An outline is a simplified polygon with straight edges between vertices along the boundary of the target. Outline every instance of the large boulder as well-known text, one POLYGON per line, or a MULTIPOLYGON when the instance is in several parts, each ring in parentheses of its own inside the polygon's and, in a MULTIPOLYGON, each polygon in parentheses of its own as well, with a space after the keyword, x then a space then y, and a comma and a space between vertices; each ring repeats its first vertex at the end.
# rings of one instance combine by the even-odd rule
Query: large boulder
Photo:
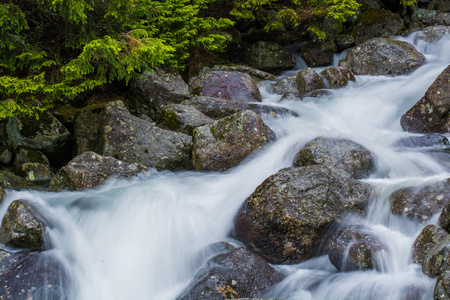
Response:
POLYGON ((334 42, 327 41, 321 43, 309 42, 307 43, 299 49, 299 55, 304 59, 308 66, 312 67, 330 65, 332 62, 334 54, 339 50, 334 42))
POLYGON ((3 219, 0 229, 0 242, 6 245, 20 248, 33 249, 44 249, 45 247, 46 223, 41 215, 37 211, 24 200, 14 200, 10 205, 3 219))
POLYGON ((193 134, 193 162, 194 168, 198 171, 224 171, 239 164, 249 155, 255 151, 260 149, 276 136, 255 112, 245 110, 225 118, 220 119, 211 124, 195 128, 193 134))
POLYGON ((427 9, 419 8, 412 13, 411 18, 410 28, 417 28, 429 26, 443 25, 448 26, 450 25, 450 13, 440 12, 441 11, 427 9))
POLYGON ((215 300, 243 298, 252 297, 263 294, 263 292, 282 279, 282 275, 259 256, 244 248, 237 248, 227 253, 219 254, 208 261, 206 265, 196 276, 194 281, 183 295, 177 299, 184 300, 194 299, 199 300, 215 300))
POLYGON ((358 20, 354 23, 350 29, 350 33, 355 39, 356 44, 360 44, 370 39, 378 37, 388 37, 397 35, 403 27, 403 21, 401 17, 397 14, 385 9, 370 9, 359 15, 358 20))
POLYGON ((442 26, 430 26, 425 28, 418 34, 417 38, 426 42, 433 43, 434 43, 440 40, 445 36, 450 34, 450 27, 448 26, 444 26, 440 25, 442 26))
POLYGON ((196 96, 192 98, 181 103, 183 105, 187 105, 192 106, 207 116, 214 119, 218 119, 226 117, 243 110, 247 109, 248 104, 244 102, 232 99, 228 99, 213 97, 196 96))
POLYGON ((344 67, 334 66, 330 66, 332 67, 327 67, 323 69, 320 73, 320 74, 326 81, 326 82, 330 88, 334 89, 343 87, 347 85, 349 81, 356 81, 354 75, 348 68, 344 67))
POLYGON ((58 166, 65 161, 68 160, 71 154, 72 139, 70 133, 59 120, 49 113, 46 113, 38 120, 31 118, 25 120, 15 117, 11 117, 6 125, 7 140, 7 144, 14 146, 14 147, 23 146, 43 152, 49 159, 53 165, 58 166))
POLYGON ((355 180, 345 173, 338 170, 334 171, 324 166, 315 165, 306 167, 294 167, 283 169, 266 179, 246 200, 236 217, 235 222, 234 236, 241 241, 250 249, 272 263, 283 264, 295 264, 313 257, 327 230, 331 224, 351 212, 362 213, 367 205, 371 190, 369 185, 355 180))
POLYGON ((318 89, 322 89, 325 88, 325 84, 323 80, 320 76, 314 69, 310 68, 306 68, 299 71, 296 76, 296 81, 298 90, 300 94, 304 94, 318 89))
POLYGON ((296 155, 294 159, 294 166, 306 166, 319 164, 334 169, 344 171, 354 178, 359 179, 369 176, 374 169, 374 161, 369 151, 362 146, 352 141, 344 139, 327 138, 323 137, 319 137, 307 143, 296 155))
POLYGON ((56 255, 49 251, 23 252, 10 252, 0 249, 0 299, 26 300, 33 299, 71 299, 68 275, 62 262, 58 259, 56 255))
POLYGON ((75 155, 79 155, 87 151, 92 151, 96 149, 97 145, 97 134, 99 130, 100 123, 103 110, 105 103, 100 103, 98 104, 92 105, 84 108, 76 115, 74 129, 75 147, 75 155))
POLYGON ((187 85, 178 74, 154 68, 156 69, 145 71, 140 78, 135 81, 131 84, 131 91, 132 97, 129 98, 130 110, 133 114, 140 117, 144 115, 156 120, 159 116, 162 108, 171 103, 180 103, 189 97, 189 90, 187 85))
POLYGON ((202 72, 199 76, 194 77, 189 80, 189 90, 193 95, 210 97, 214 97, 239 101, 244 103, 256 101, 261 102, 261 96, 254 80, 248 74, 239 72, 219 71, 202 72))
POLYGON ((115 101, 107 104, 103 109, 100 126, 96 153, 106 156, 111 156, 129 163, 138 163, 148 167, 160 169, 183 170, 192 169, 191 159, 192 143, 192 138, 186 134, 165 130, 153 125, 151 123, 136 117, 130 114, 121 101, 115 101))
POLYGON ((355 75, 394 75, 392 76, 407 74, 412 72, 425 63, 425 57, 410 44, 406 42, 385 38, 373 38, 350 50, 346 57, 339 62, 339 65, 348 67, 355 75))
POLYGON ((444 133, 450 133, 450 69, 450 64, 436 79, 428 89, 423 97, 411 108, 402 116, 400 122, 403 130, 410 132, 427 133, 431 132, 444 133))
POLYGON ((264 41, 260 41, 254 44, 253 44, 244 52, 243 59, 249 65, 261 70, 271 73, 276 74, 280 74, 282 71, 293 68, 295 65, 295 59, 294 55, 276 43, 272 42, 264 41))
POLYGON ((157 122, 156 125, 162 128, 175 131, 184 133, 192 136, 193 129, 200 126, 207 124, 213 123, 215 120, 207 116, 192 106, 180 104, 169 104, 163 108, 160 117, 157 122))
POLYGON ((50 183, 51 188, 75 190, 89 189, 100 185, 112 177, 130 177, 137 176, 139 173, 147 171, 147 167, 136 163, 129 163, 118 160, 112 157, 102 156, 92 152, 85 152, 72 159, 68 164, 60 169, 50 183))
POLYGON ((376 256, 378 252, 386 251, 384 245, 380 242, 376 236, 371 233, 368 229, 360 225, 354 225, 345 227, 338 231, 330 240, 328 244, 328 256, 331 263, 340 271, 363 270, 375 269, 377 266, 376 256))
POLYGON ((441 210, 446 203, 450 201, 450 185, 446 182, 441 182, 431 185, 403 188, 393 192, 390 197, 391 205, 391 211, 393 214, 402 215, 412 219, 416 219, 422 223, 426 223, 429 219, 432 216, 441 210))
POLYGON ((301 93, 300 93, 298 88, 297 87, 297 79, 296 81, 297 75, 293 75, 291 76, 279 78, 272 89, 272 92, 276 94, 282 95, 281 101, 286 99, 291 100, 301 100, 302 98, 301 93))
POLYGON ((245 73, 250 75, 253 79, 257 81, 266 80, 273 81, 277 79, 278 78, 274 75, 264 71, 246 66, 242 65, 216 65, 212 67, 204 67, 201 72, 212 71, 235 71, 245 73))

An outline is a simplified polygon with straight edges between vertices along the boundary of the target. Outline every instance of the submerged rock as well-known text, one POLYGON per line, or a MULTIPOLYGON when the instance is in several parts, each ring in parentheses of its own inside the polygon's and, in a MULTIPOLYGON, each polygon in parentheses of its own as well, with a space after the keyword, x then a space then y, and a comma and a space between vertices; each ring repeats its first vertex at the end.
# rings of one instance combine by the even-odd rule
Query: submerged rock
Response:
POLYGON ((259 256, 244 248, 238 248, 226 253, 220 254, 212 258, 206 265, 196 276, 194 281, 178 300, 185 300, 194 299, 198 300, 231 299, 253 297, 264 294, 267 289, 278 282, 282 280, 282 275, 259 256))
POLYGON ((436 79, 428 89, 423 97, 410 109, 406 113, 402 115, 400 122, 403 130, 410 132, 427 133, 431 132, 438 133, 450 133, 450 64, 436 79))
POLYGON ((54 253, 48 251, 40 252, 10 252, 0 249, 0 297, 3 299, 25 300, 32 299, 71 299, 68 276, 63 266, 54 253))
POLYGON ((192 106, 180 104, 169 104, 163 108, 159 119, 156 124, 158 126, 162 128, 175 131, 184 133, 192 136, 193 129, 200 126, 207 124, 213 123, 215 120, 207 116, 192 106))
POLYGON ((276 74, 280 74, 282 71, 293 68, 295 65, 295 59, 294 55, 276 43, 272 42, 262 41, 258 41, 257 43, 253 44, 245 51, 243 56, 243 60, 250 65, 258 69, 271 73, 276 74))
POLYGON ((131 163, 138 163, 148 167, 153 167, 159 169, 181 170, 192 169, 191 157, 192 145, 192 138, 188 135, 159 128, 146 121, 131 115, 121 101, 115 101, 107 104, 104 108, 102 115, 98 139, 97 149, 95 152, 101 155, 114 157, 120 160, 131 163))
POLYGON ((362 270, 375 269, 377 264, 376 257, 376 252, 385 251, 385 248, 380 241, 363 226, 359 225, 354 225, 345 227, 336 233, 329 242, 328 247, 328 256, 332 264, 340 271, 362 270))
POLYGON ((189 82, 189 90, 193 95, 228 99, 238 101, 245 103, 254 101, 261 102, 261 96, 258 88, 250 75, 239 72, 215 71, 210 71, 199 74, 199 76, 191 78, 189 82))
POLYGON ((390 197, 391 203, 391 210, 393 214, 404 215, 412 219, 417 219, 419 222, 424 223, 428 221, 430 217, 439 212, 450 199, 450 185, 446 182, 442 182, 431 185, 403 188, 392 193, 390 197))
POLYGON ((296 155, 294 159, 294 166, 306 166, 319 164, 334 169, 344 171, 354 178, 359 179, 369 176, 374 171, 374 161, 369 151, 362 146, 350 140, 320 137, 319 137, 307 143, 296 155))
POLYGON ((14 200, 10 205, 3 219, 0 229, 0 242, 6 245, 20 248, 35 249, 45 249, 45 229, 46 225, 41 215, 31 206, 25 200, 14 200))
POLYGON ((246 110, 216 121, 214 123, 196 128, 193 133, 193 164, 196 171, 224 171, 239 164, 249 155, 253 152, 260 149, 276 136, 257 114, 251 111, 246 110))
POLYGON ((136 176, 140 173, 145 171, 148 167, 135 163, 129 163, 118 160, 112 157, 102 156, 92 152, 85 152, 72 160, 65 166, 60 169, 50 183, 50 187, 60 189, 79 190, 92 188, 100 185, 112 177, 131 177, 136 176))
POLYGON ((323 166, 316 165, 305 167, 295 167, 283 169, 268 178, 246 199, 235 220, 235 237, 241 241, 250 249, 272 263, 293 264, 298 263, 314 256, 316 249, 321 242, 327 229, 333 222, 337 221, 349 212, 363 213, 368 202, 371 190, 369 185, 356 181, 347 174, 341 171, 333 171, 323 166))
POLYGON ((373 38, 350 50, 346 57, 339 62, 339 66, 346 66, 356 75, 404 75, 412 72, 425 63, 425 57, 410 44, 406 42, 385 38, 373 38))

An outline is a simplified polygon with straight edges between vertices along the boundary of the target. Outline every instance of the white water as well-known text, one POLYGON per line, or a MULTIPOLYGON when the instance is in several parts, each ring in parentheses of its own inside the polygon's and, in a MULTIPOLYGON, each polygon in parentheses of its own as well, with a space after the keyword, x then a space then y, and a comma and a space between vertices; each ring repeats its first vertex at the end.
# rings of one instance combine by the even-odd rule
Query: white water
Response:
POLYGON ((298 113, 299 117, 269 118, 265 120, 277 134, 277 139, 267 149, 248 159, 238 167, 221 174, 186 172, 177 173, 152 171, 132 180, 112 180, 98 189, 80 192, 47 193, 10 191, 0 209, 1 217, 11 201, 19 198, 34 201, 45 215, 54 225, 51 234, 55 250, 68 266, 68 273, 73 284, 73 299, 87 300, 144 299, 175 299, 206 260, 215 253, 208 245, 223 240, 239 245, 227 236, 233 225, 233 217, 243 202, 263 180, 280 169, 291 165, 294 155, 305 143, 318 136, 349 138, 370 150, 376 159, 376 172, 366 181, 377 189, 366 219, 348 218, 348 224, 364 224, 387 245, 387 251, 377 258, 379 271, 338 272, 324 256, 291 266, 276 266, 287 277, 265 296, 283 299, 431 299, 435 280, 423 275, 419 265, 410 263, 411 245, 423 226, 400 216, 393 216, 389 210, 389 194, 397 188, 442 180, 450 176, 448 168, 421 149, 399 149, 392 146, 397 139, 413 135, 402 131, 399 122, 400 116, 422 97, 428 87, 445 67, 450 64, 450 38, 433 45, 415 41, 415 34, 406 39, 426 55, 427 63, 409 76, 388 77, 382 76, 358 76, 356 81, 345 88, 334 90, 330 96, 318 98, 307 98, 302 101, 277 103, 280 97, 267 92, 270 82, 262 83, 261 90, 265 104, 283 106, 298 113))

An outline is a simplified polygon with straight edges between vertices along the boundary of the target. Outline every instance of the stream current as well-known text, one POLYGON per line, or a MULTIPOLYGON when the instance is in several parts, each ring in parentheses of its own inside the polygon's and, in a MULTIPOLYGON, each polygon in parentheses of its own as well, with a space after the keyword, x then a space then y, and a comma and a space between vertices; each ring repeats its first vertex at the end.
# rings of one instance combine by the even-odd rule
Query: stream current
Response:
MULTIPOLYGON (((330 95, 317 98, 306 98, 302 101, 280 101, 281 96, 270 93, 273 82, 260 82, 260 88, 264 105, 283 107, 296 112, 299 116, 266 116, 264 120, 277 135, 277 139, 266 148, 245 160, 241 165, 223 173, 174 172, 153 170, 132 179, 113 179, 95 190, 54 193, 31 191, 10 191, 0 207, 1 217, 13 199, 26 199, 34 202, 42 213, 53 225, 50 234, 53 253, 64 263, 71 285, 71 299, 89 300, 142 299, 175 300, 206 261, 217 253, 210 245, 223 240, 237 246, 242 246, 239 242, 228 237, 233 227, 233 218, 243 202, 262 181, 282 168, 291 166, 295 154, 309 141, 319 136, 345 138, 361 144, 371 152, 376 162, 376 171, 364 181, 375 187, 374 198, 365 219, 347 219, 347 224, 364 224, 387 246, 387 250, 377 257, 378 270, 339 272, 329 261, 327 256, 320 256, 295 265, 273 266, 285 275, 285 279, 262 297, 294 300, 359 299, 432 299, 435 280, 423 274, 420 265, 411 263, 411 244, 425 225, 390 212, 389 195, 398 188, 437 182, 450 177, 450 153, 448 147, 415 148, 399 148, 394 145, 399 138, 417 135, 403 132, 400 126, 400 117, 422 97, 429 86, 450 62, 450 36, 432 44, 417 39, 418 32, 401 39, 411 43, 426 56, 427 63, 411 74, 396 77, 382 76, 356 76, 356 81, 343 88, 331 91, 330 95)), ((437 216, 433 216, 428 222, 437 224, 437 216)), ((283 76, 295 74, 297 70, 286 72, 283 76)))

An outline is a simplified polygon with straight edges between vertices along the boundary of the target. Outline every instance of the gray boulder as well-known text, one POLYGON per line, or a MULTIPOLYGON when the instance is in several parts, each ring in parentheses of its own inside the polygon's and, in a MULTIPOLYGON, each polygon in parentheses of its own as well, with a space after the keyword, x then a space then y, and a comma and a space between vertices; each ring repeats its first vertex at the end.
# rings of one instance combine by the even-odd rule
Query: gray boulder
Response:
POLYGON ((356 179, 364 178, 370 175, 374 169, 374 161, 369 151, 360 145, 350 140, 330 138, 319 137, 307 143, 297 154, 294 159, 294 166, 306 166, 320 164, 332 169, 344 171, 356 179))
POLYGON ((101 118, 105 103, 100 103, 98 104, 92 105, 84 108, 76 115, 74 129, 75 147, 76 145, 75 155, 79 155, 87 151, 92 151, 96 149, 97 145, 97 134, 99 130, 101 118))
POLYGON ((130 177, 137 176, 139 173, 147 171, 147 167, 141 165, 136 163, 129 163, 118 160, 112 157, 101 156, 93 152, 85 152, 72 159, 68 164, 60 169, 50 183, 51 188, 61 189, 78 190, 93 188, 102 184, 107 180, 113 177, 130 177))
POLYGON ((189 90, 187 85, 178 74, 155 68, 150 71, 145 71, 140 78, 131 83, 131 91, 132 97, 129 98, 130 110, 134 115, 139 116, 146 115, 152 119, 156 119, 158 118, 163 107, 171 103, 180 103, 189 97, 189 90))
POLYGON ((450 271, 444 271, 438 278, 436 282, 436 284, 433 291, 433 299, 438 300, 446 300, 450 299, 450 292, 449 294, 450 288, 450 271))
POLYGON ((189 90, 193 95, 220 98, 238 101, 245 103, 256 101, 261 102, 261 97, 259 90, 251 76, 245 73, 238 72, 218 71, 210 71, 202 73, 198 76, 194 77, 189 80, 189 90))
POLYGON ((347 226, 338 231, 330 240, 328 244, 328 256, 330 261, 337 269, 341 271, 364 270, 375 269, 377 266, 376 256, 377 252, 384 251, 386 250, 383 244, 379 241, 377 237, 370 233, 369 229, 359 225, 354 225, 350 226, 347 226))
POLYGON ((425 28, 418 34, 417 38, 426 42, 434 43, 438 41, 444 37, 445 36, 450 34, 450 27, 448 26, 430 26, 425 28))
POLYGON ((105 156, 110 156, 129 163, 138 163, 148 167, 160 169, 181 170, 192 169, 191 159, 192 143, 192 138, 186 134, 165 130, 151 124, 151 123, 131 115, 121 101, 115 101, 107 104, 103 110, 101 120, 96 153, 105 156))
POLYGON ((46 225, 44 220, 38 212, 24 200, 14 200, 10 205, 3 219, 0 229, 0 242, 6 245, 20 248, 33 249, 45 249, 45 235, 46 225))
POLYGON ((440 25, 449 26, 450 24, 450 13, 440 12, 440 11, 420 8, 415 10, 411 16, 410 28, 419 28, 423 27, 440 25))
POLYGON ((193 133, 193 164, 196 171, 224 171, 237 165, 243 161, 248 155, 260 149, 276 136, 255 112, 246 110, 216 121, 214 123, 196 128, 193 133))
POLYGON ((10 252, 0 249, 0 292, 1 298, 6 299, 24 300, 33 299, 69 299, 73 296, 70 292, 69 274, 65 270, 64 265, 53 253, 48 251, 25 252, 10 252))
POLYGON ((348 34, 342 34, 335 37, 335 43, 337 47, 339 52, 341 52, 344 50, 352 47, 355 46, 355 41, 354 37, 348 34))
POLYGON ((356 47, 350 50, 346 57, 339 62, 339 66, 346 66, 356 75, 394 75, 392 76, 407 74, 412 72, 425 63, 425 57, 410 44, 406 42, 384 38, 376 38, 367 41, 356 47))
MULTIPOLYGON (((448 201, 443 208, 439 217, 439 226, 445 230, 450 233, 450 201, 448 201)), ((450 180, 447 181, 450 182, 450 180)))
POLYGON ((213 123, 215 120, 207 116, 192 106, 180 104, 169 104, 163 108, 160 117, 157 122, 156 125, 162 128, 175 131, 184 133, 192 136, 193 128, 201 126, 207 124, 213 123))
POLYGON ((356 81, 356 80, 352 72, 347 68, 345 67, 334 66, 330 67, 327 67, 322 70, 320 74, 326 81, 328 84, 330 88, 334 89, 343 87, 347 85, 349 81, 356 81))
POLYGON ((337 46, 331 41, 327 41, 321 43, 309 42, 300 48, 298 52, 300 56, 304 59, 308 66, 312 67, 330 65, 333 59, 333 56, 338 50, 337 46))
POLYGON ((360 44, 370 39, 378 37, 388 37, 397 35, 400 31, 404 25, 401 16, 388 10, 384 9, 370 9, 360 14, 356 23, 355 21, 350 29, 350 33, 355 39, 356 44, 360 44))
POLYGON ((276 74, 280 74, 282 71, 293 68, 295 65, 295 59, 294 55, 276 43, 272 42, 264 41, 259 41, 253 44, 244 52, 243 59, 246 63, 255 68, 271 73, 276 74))
POLYGON ((277 79, 278 78, 274 75, 264 71, 246 66, 242 65, 215 65, 217 66, 209 67, 204 67, 201 72, 212 71, 235 71, 248 74, 249 75, 256 81, 260 81, 265 80, 273 81, 277 79))
POLYGON ((442 182, 431 185, 405 188, 403 188, 393 192, 390 197, 391 205, 391 211, 393 214, 402 215, 412 219, 416 219, 422 223, 426 223, 429 219, 432 216, 441 210, 446 203, 450 201, 450 185, 446 182, 442 182))
POLYGON ((450 84, 448 83, 450 79, 450 64, 436 79, 433 83, 427 90, 424 96, 411 108, 401 117, 400 123, 403 129, 404 130, 410 132, 427 133, 431 132, 440 133, 450 133, 450 84))
POLYGON ((214 300, 231 299, 252 297, 259 295, 282 279, 282 275, 259 256, 244 248, 238 248, 229 252, 217 255, 207 262, 206 266, 196 275, 194 280, 183 295, 177 299, 184 300, 194 299, 199 300, 214 300))
POLYGON ((323 166, 316 165, 305 167, 295 167, 283 169, 266 179, 246 200, 235 218, 234 236, 245 244, 249 249, 265 258, 269 263, 284 264, 295 264, 315 256, 317 248, 322 241, 329 226, 350 212, 363 213, 368 202, 371 190, 369 185, 355 180, 345 173, 337 170, 333 171, 323 166))
POLYGON ((284 99, 293 100, 302 100, 302 96, 297 87, 297 75, 291 75, 293 76, 285 77, 278 79, 272 89, 272 92, 277 94, 282 95, 281 101, 282 100, 286 100, 284 99))
POLYGON ((304 94, 316 90, 325 88, 325 84, 323 80, 320 76, 314 69, 310 68, 306 68, 299 71, 296 76, 296 81, 298 90, 300 94, 304 94))
POLYGON ((192 98, 181 103, 183 105, 188 105, 193 107, 207 116, 214 119, 218 119, 226 117, 243 110, 247 110, 248 104, 244 102, 232 99, 228 99, 212 97, 197 96, 192 98))

